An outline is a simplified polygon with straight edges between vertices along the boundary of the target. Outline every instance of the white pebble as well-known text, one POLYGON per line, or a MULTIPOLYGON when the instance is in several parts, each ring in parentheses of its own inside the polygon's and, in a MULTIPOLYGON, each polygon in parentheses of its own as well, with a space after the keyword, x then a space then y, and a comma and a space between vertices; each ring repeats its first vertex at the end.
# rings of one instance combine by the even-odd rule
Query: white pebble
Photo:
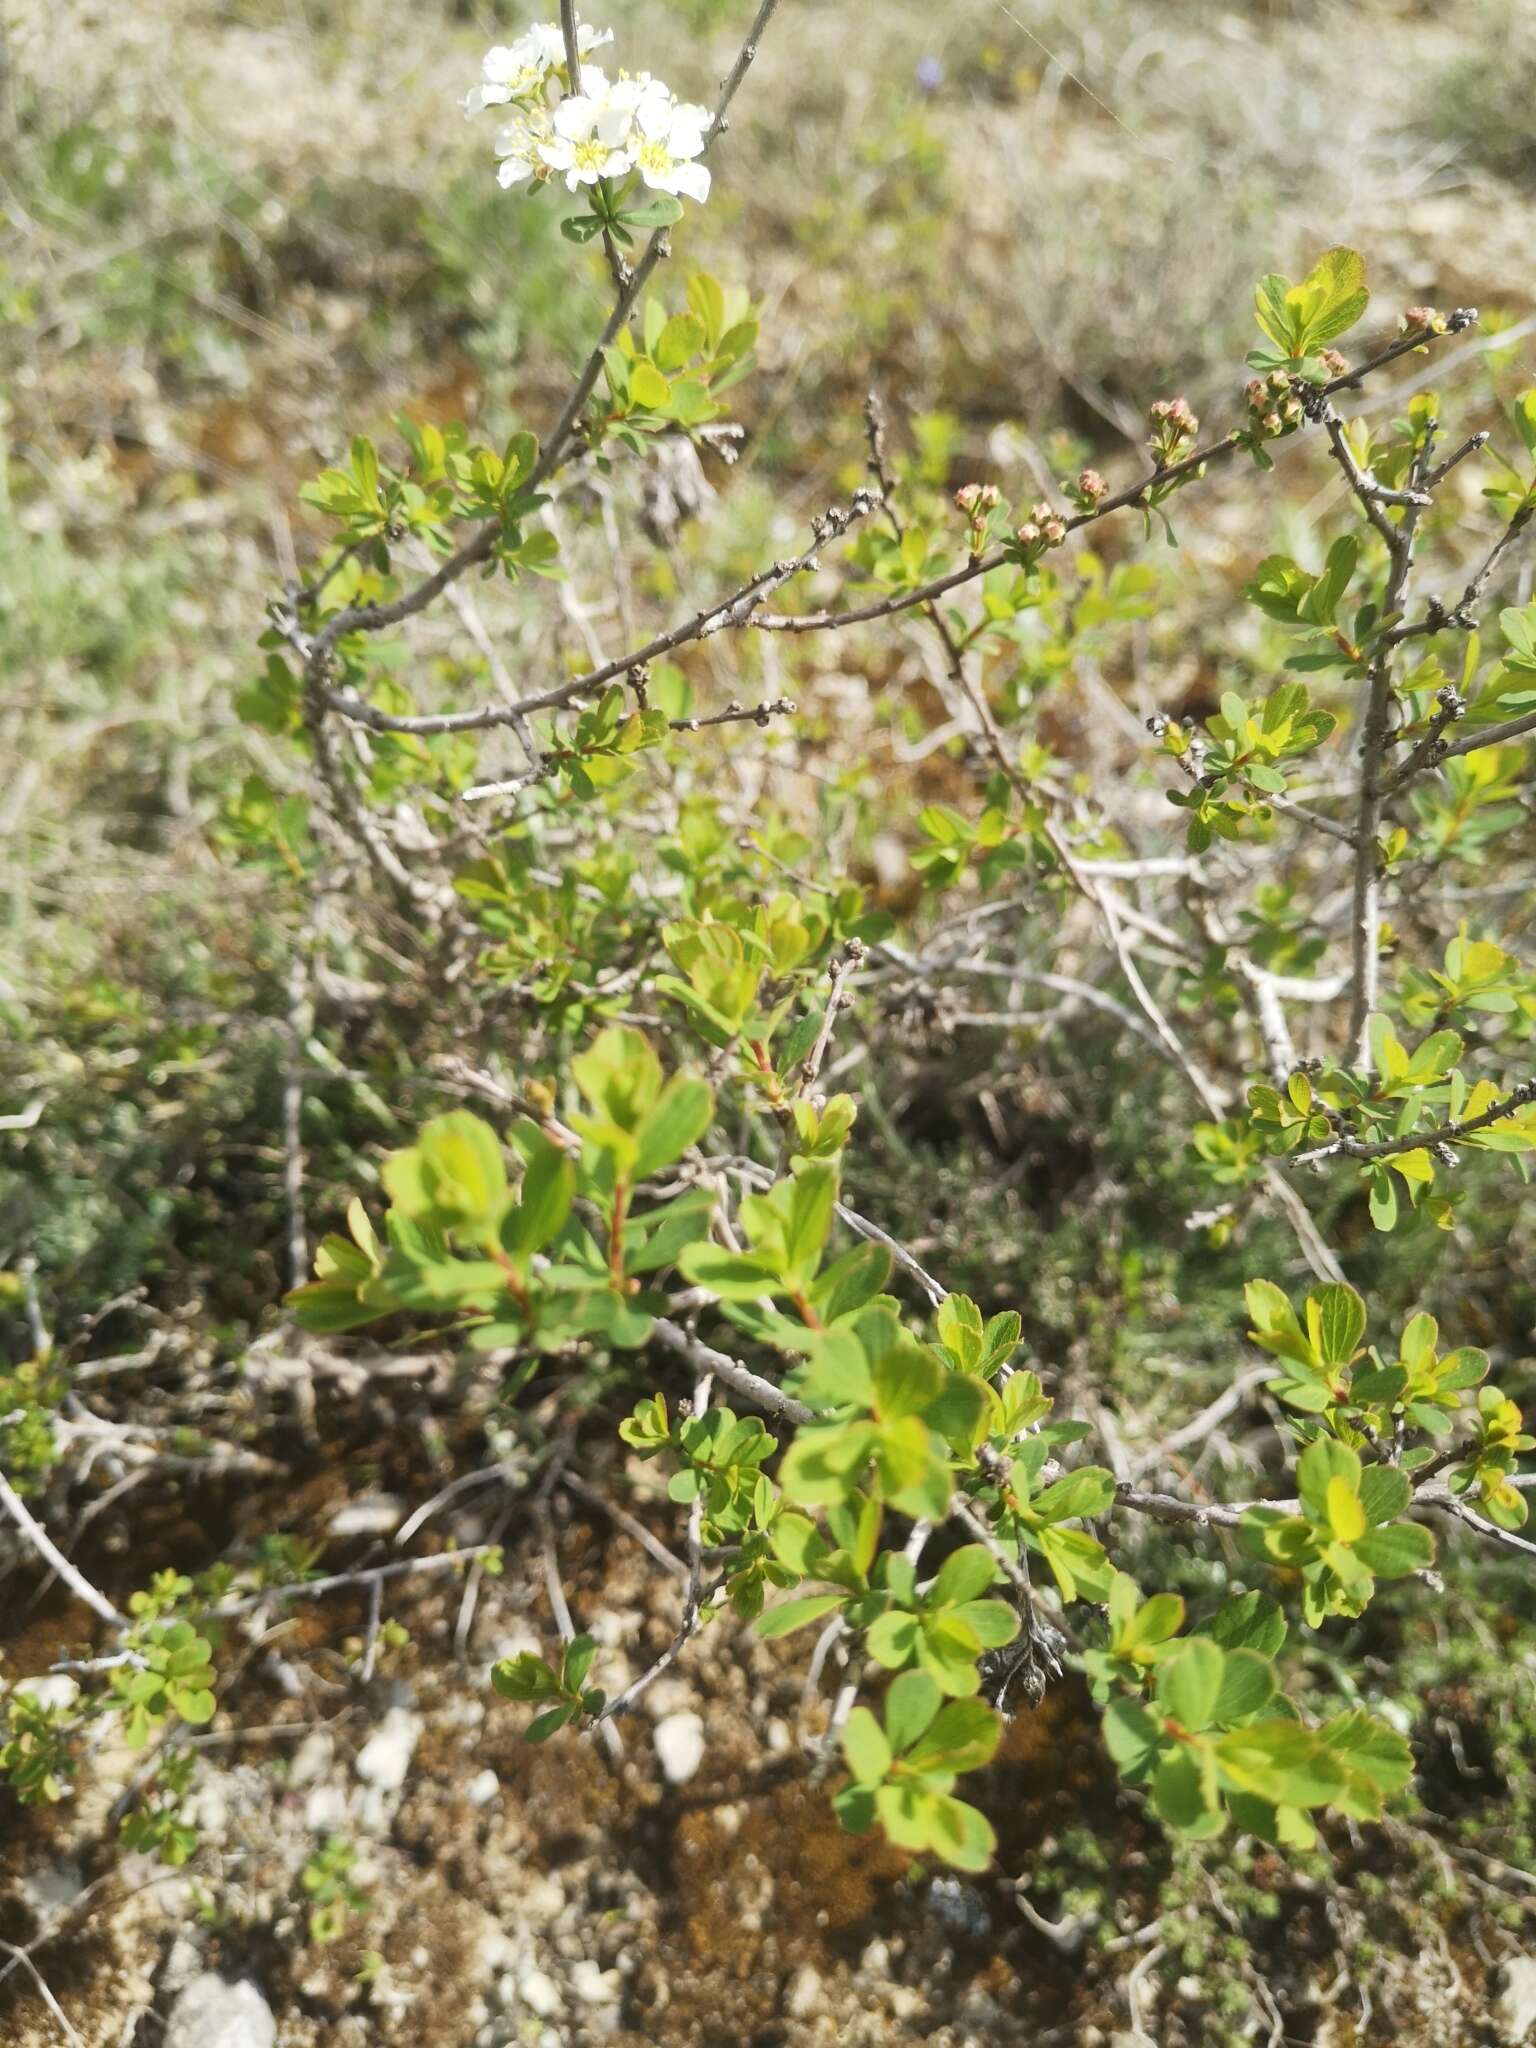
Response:
POLYGON ((477 1808, 488 1806, 496 1800, 500 1792, 500 1781, 495 1771, 488 1768, 473 1776, 466 1788, 466 1795, 471 1805, 477 1808))
POLYGON ((531 1970, 524 1973, 518 1982, 518 1994, 523 2004, 540 2017, 552 2017, 561 2007, 563 2001, 558 1987, 548 1975, 538 1970, 531 1970))
POLYGON ((388 1710, 378 1728, 358 1754, 355 1765, 356 1774, 365 1782, 386 1791, 397 1791, 404 1785, 414 1749, 422 1728, 421 1718, 405 1709, 397 1707, 388 1710))
POLYGON ((704 1731, 702 1719, 696 1712, 672 1713, 659 1722, 654 1731, 654 1740, 664 1776, 670 1783, 681 1784, 692 1778, 699 1769, 704 1753, 704 1731))

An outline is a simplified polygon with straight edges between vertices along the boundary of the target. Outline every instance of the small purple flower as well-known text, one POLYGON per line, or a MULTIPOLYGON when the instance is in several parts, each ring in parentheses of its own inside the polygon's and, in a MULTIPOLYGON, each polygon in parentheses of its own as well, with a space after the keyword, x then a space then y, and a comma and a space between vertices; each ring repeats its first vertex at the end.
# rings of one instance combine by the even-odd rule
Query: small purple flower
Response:
POLYGON ((934 94, 941 88, 945 77, 944 67, 940 59, 932 55, 923 57, 916 66, 915 79, 919 90, 925 94, 934 94))

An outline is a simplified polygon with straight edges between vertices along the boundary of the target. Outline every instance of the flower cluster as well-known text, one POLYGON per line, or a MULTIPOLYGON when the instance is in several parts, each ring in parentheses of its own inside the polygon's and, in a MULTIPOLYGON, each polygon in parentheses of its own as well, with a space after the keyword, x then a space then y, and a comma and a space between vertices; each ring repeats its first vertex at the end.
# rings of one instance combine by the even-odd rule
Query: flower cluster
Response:
POLYGON ((996 486, 972 482, 960 487, 954 495, 954 504, 967 518, 970 530, 968 539, 969 551, 973 558, 981 553, 985 545, 988 525, 991 515, 1001 505, 1001 494, 996 486))
POLYGON ((1076 479, 1067 483, 1064 487, 1078 511, 1091 514, 1110 490, 1108 482, 1096 468, 1085 467, 1076 479))
POLYGON ((1149 444, 1156 465, 1161 468, 1181 452, 1186 441, 1192 439, 1198 431, 1199 422, 1184 398, 1154 401, 1150 409, 1154 430, 1149 444))
POLYGON ((580 91, 572 92, 563 33, 557 24, 532 26, 511 45, 493 47, 483 59, 481 83, 469 91, 464 105, 468 117, 497 106, 508 111, 494 143, 503 187, 563 175, 569 191, 636 173, 654 191, 706 200, 711 175, 701 162, 712 120, 707 109, 678 102, 663 82, 646 73, 610 78, 600 66, 585 62, 588 53, 612 41, 612 31, 579 25, 580 91))
POLYGON ((1449 321, 1434 308, 1423 305, 1414 305, 1406 309, 1401 319, 1401 330, 1405 333, 1419 331, 1427 334, 1442 335, 1449 330, 1449 321))
POLYGON ((1257 438, 1275 438, 1300 425, 1304 409, 1287 372, 1276 370, 1264 377, 1251 379, 1246 388, 1250 431, 1257 438))
POLYGON ((1067 529, 1064 522, 1046 501, 1038 501, 1031 508, 1030 517, 1017 528, 1015 538, 1027 556, 1031 551, 1059 545, 1065 538, 1067 529))

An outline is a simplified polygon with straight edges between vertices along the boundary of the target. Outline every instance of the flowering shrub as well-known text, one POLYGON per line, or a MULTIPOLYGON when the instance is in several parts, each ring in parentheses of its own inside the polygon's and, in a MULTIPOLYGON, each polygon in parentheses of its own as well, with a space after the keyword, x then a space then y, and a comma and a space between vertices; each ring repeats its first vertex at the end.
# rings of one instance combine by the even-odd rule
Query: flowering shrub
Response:
POLYGON ((464 107, 468 117, 496 108, 501 121, 494 143, 500 185, 544 184, 561 175, 569 192, 593 189, 593 210, 563 222, 564 231, 578 242, 600 232, 629 245, 634 227, 659 228, 681 217, 678 194, 702 203, 709 197, 710 172, 701 161, 710 136, 711 117, 707 108, 678 102, 667 85, 647 72, 610 79, 603 68, 586 60, 591 51, 613 42, 613 32, 573 22, 569 34, 558 23, 533 26, 509 46, 494 46, 483 59, 481 83, 468 91, 464 107), (636 180, 663 199, 625 207, 636 180))
MULTIPOLYGON (((1492 526, 1464 569, 1443 490, 1490 436, 1445 446, 1440 398, 1415 388, 1390 420, 1339 409, 1476 318, 1417 307, 1338 352, 1372 311, 1361 257, 1330 249, 1300 281, 1260 280, 1253 377, 1212 432, 1179 395, 1150 401, 1147 462, 941 487, 892 457, 878 401, 866 413, 867 481, 809 519, 805 542, 588 661, 511 671, 468 594, 473 571, 535 605, 587 563, 562 535, 598 488, 637 491, 665 460, 735 452, 725 401, 750 368, 760 319, 747 290, 699 272, 662 293, 650 286, 774 10, 765 0, 713 111, 587 60, 612 40, 571 13, 489 52, 467 111, 495 114, 502 186, 556 184, 589 198, 566 235, 604 243, 614 302, 553 422, 496 437, 402 419, 392 452, 363 437, 301 494, 325 531, 314 566, 276 599, 243 715, 293 758, 291 791, 253 779, 223 818, 224 845, 290 876, 300 917, 347 897, 349 961, 411 947, 456 1050, 437 1074, 481 1105, 431 1115, 383 1156, 286 1299, 300 1331, 429 1330, 499 1371, 506 1416, 537 1381, 592 1443, 595 1388, 625 1390, 605 1440, 663 1476, 682 1600, 675 1641, 652 1666, 610 1681, 595 1638, 551 1607, 562 1642, 496 1662, 496 1691, 536 1710, 530 1740, 609 1733, 703 1628, 748 1624, 767 1643, 818 1630, 811 1670, 843 1680, 807 1737, 845 1826, 967 1871, 985 1868, 997 1845, 979 1784, 1011 1712, 1075 1671, 1101 1706, 1108 1755, 1168 1828, 1199 1840, 1231 1828, 1294 1851, 1328 1822, 1379 1819, 1413 1775, 1408 1740, 1367 1702, 1319 1714, 1287 1677, 1292 1635, 1362 1616, 1387 1583, 1428 1579, 1447 1533, 1530 1553, 1520 1460, 1534 1442, 1482 1349, 1442 1339, 1426 1312, 1368 1346, 1371 1309, 1344 1269, 1368 1270, 1371 1233, 1459 1228, 1467 1157, 1520 1163, 1536 1145, 1536 979, 1469 914, 1416 959, 1387 922, 1521 826, 1535 721, 1536 606, 1487 607, 1536 512, 1536 393, 1502 400, 1492 526), (958 992, 977 982, 1048 991, 1058 1011, 981 1013, 1009 1044, 1094 1012, 1139 1041, 1186 1098, 1187 1226, 1220 1247, 1278 1215, 1295 1239, 1290 1272, 1253 1277, 1245 1301, 1272 1430, 1248 1498, 1212 1498, 1166 1450, 1153 1487, 1031 1343, 1021 1310, 976 1301, 854 1197, 861 1144, 887 1112, 871 1076, 906 1036, 975 1026, 958 992), (1290 439, 1323 446, 1344 507, 1295 559, 1251 538, 1239 658, 1205 707, 1156 711, 1138 769, 1151 811, 1076 773, 1040 714, 1152 610, 1155 574, 1093 531, 1113 519, 1174 543, 1169 507, 1237 463, 1268 477, 1290 439), (927 635, 951 801, 898 803, 839 762, 810 803, 728 778, 801 716, 778 682, 803 662, 815 750, 813 644, 901 621, 927 635), (1227 1531, 1229 1590, 1198 1601, 1137 1579, 1146 1522, 1200 1545, 1227 1531), (481 654, 459 667, 423 660, 403 628, 452 598, 481 654), (883 901, 867 853, 879 825, 910 814, 907 902, 883 901), (1438 546, 1461 588, 1450 600, 1416 590, 1420 553, 1438 546), (717 701, 713 641, 761 694, 717 701), (1358 1192, 1365 1231, 1329 1232, 1358 1192)), ((221 1621, 326 1585, 288 1566, 159 1582, 127 1619, 72 1573, 109 1635, 78 1702, 11 1693, 1 1761, 26 1799, 57 1797, 93 1715, 121 1715, 130 1743, 214 1713, 221 1621)), ((3 1382, 5 1463, 31 1487, 42 1470, 43 1363, 3 1382)), ((359 1906, 344 1843, 314 1865, 320 1940, 359 1906)), ((136 1837, 186 1847, 173 1775, 136 1837)), ((5 1507, 52 1563, 51 1539, 7 1481, 5 1507)), ((1232 1401, 1183 1422, 1182 1447, 1215 1431, 1232 1401)), ((304 1247, 302 1140, 294 1120, 295 1240, 304 1247)))

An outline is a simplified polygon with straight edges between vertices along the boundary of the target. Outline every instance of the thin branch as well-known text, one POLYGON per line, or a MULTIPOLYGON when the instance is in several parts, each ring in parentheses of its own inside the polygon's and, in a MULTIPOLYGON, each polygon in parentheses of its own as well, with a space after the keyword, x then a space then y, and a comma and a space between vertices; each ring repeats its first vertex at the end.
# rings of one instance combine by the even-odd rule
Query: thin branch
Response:
POLYGON ((127 1619, 96 1589, 61 1551, 17 1494, 4 1474, 0 1472, 0 1504, 29 1544, 71 1591, 103 1621, 113 1628, 120 1629, 127 1627, 127 1619))
POLYGON ((815 1420, 815 1411, 733 1358, 703 1343, 680 1325, 666 1318, 657 1318, 652 1327, 652 1338, 693 1367, 696 1372, 710 1372, 762 1410, 786 1422, 805 1423, 815 1420))
MULTIPOLYGON (((756 629, 795 632, 831 630, 884 617, 933 603, 935 599, 1006 564, 1010 553, 1000 546, 967 562, 963 567, 908 591, 858 607, 808 614, 774 614, 752 620, 756 629)), ((1143 507, 1146 491, 1177 481, 1203 467, 1230 458, 1240 446, 1236 429, 1176 462, 1151 471, 1128 489, 1104 499, 1090 511, 1077 513, 1062 521, 1069 534, 1123 509, 1143 507)), ((1438 338, 1426 332, 1415 332, 1402 337, 1363 364, 1319 388, 1323 395, 1358 386, 1362 379, 1438 338)), ((1475 316, 1457 312, 1448 324, 1448 332, 1460 332, 1475 316)))
POLYGON ((1426 1503, 1454 1517, 1490 1540, 1521 1553, 1536 1556, 1536 1542, 1501 1527, 1478 1515, 1455 1496, 1437 1493, 1427 1497, 1426 1503))
POLYGON ((600 1509, 621 1530, 632 1538, 664 1569, 673 1575, 688 1580, 689 1568, 634 1516, 618 1505, 598 1488, 576 1474, 566 1471, 561 1473, 560 1484, 567 1490, 600 1509))
POLYGON ((1298 1500, 1272 1500, 1232 1503, 1217 1502, 1195 1503, 1170 1494, 1144 1491, 1127 1482, 1116 1487, 1115 1505, 1143 1515, 1165 1524, 1228 1528, 1238 1527, 1244 1515, 1255 1509, 1271 1509, 1283 1514, 1297 1514, 1302 1506, 1298 1500))
POLYGON ((512 726, 532 713, 560 709, 680 647, 747 622, 760 604, 784 583, 818 565, 819 551, 829 538, 839 537, 875 506, 873 494, 858 491, 848 507, 833 505, 812 521, 812 545, 796 557, 780 560, 643 645, 562 684, 507 704, 489 705, 469 711, 403 716, 387 713, 353 694, 324 688, 321 693, 325 707, 354 723, 375 731, 427 736, 512 726))
POLYGON ((224 1620, 257 1610, 274 1601, 321 1598, 335 1592, 368 1587, 375 1582, 411 1575, 431 1575, 460 1567, 501 1548, 497 1544, 483 1543, 425 1558, 408 1559, 365 1569, 271 1587, 239 1599, 192 1611, 194 1620, 224 1620))
POLYGON ((1475 730, 1445 747, 1441 760, 1457 757, 1485 748, 1504 744, 1536 731, 1536 712, 1531 712, 1501 723, 1475 730))
POLYGON ((1337 1155, 1362 1160, 1374 1160, 1454 1143, 1505 1120, 1536 1099, 1536 1081, 1524 1081, 1480 1115, 1457 1122, 1449 1122, 1429 1130, 1408 1133, 1388 1139, 1368 1142, 1342 1135, 1320 1147, 1284 1158, 1284 1164, 1291 1167, 1311 1165, 1337 1155))

